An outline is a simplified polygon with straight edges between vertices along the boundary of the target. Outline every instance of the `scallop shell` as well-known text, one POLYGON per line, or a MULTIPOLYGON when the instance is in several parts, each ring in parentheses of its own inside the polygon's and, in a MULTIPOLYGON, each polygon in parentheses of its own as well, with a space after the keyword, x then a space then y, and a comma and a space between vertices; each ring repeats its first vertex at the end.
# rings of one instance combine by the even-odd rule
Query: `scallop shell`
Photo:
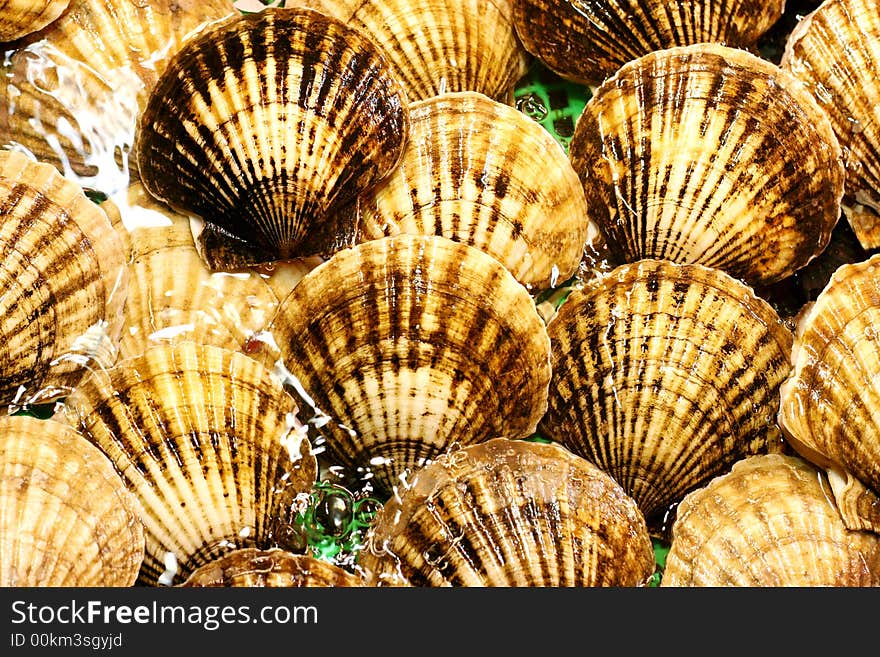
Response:
MULTIPOLYGON (((259 263, 320 254, 335 247, 341 228, 334 223, 334 212, 389 174, 399 159, 406 139, 408 119, 405 97, 382 54, 364 35, 321 13, 307 9, 268 9, 259 13, 242 15, 206 30, 178 52, 159 81, 141 120, 137 153, 142 181, 149 192, 174 208, 203 218, 209 239, 229 242, 243 262, 259 263)), ((223 268, 211 255, 214 243, 201 238, 210 267, 223 268)))
POLYGON ((781 65, 806 84, 830 119, 847 161, 846 195, 843 206, 844 213, 863 247, 869 249, 880 247, 880 84, 877 79, 880 68, 880 5, 874 0, 827 0, 798 24, 788 38, 781 65))
POLYGON ((71 0, 0 0, 0 43, 12 41, 42 29, 60 16, 71 0))
POLYGON ((652 531, 661 531, 665 513, 689 492, 730 468, 739 458, 769 451, 781 451, 780 432, 775 423, 780 384, 788 376, 792 336, 773 308, 743 283, 714 268, 654 260, 619 266, 593 285, 573 291, 547 326, 552 346, 552 376, 547 414, 541 421, 539 433, 566 446, 613 476, 640 506, 652 531))
POLYGON ((751 50, 763 34, 782 17, 786 0, 687 0, 591 0, 587 2, 571 0, 514 0, 514 25, 524 47, 550 69, 566 79, 583 84, 598 85, 628 62, 658 50, 707 42, 751 50))
MULTIPOLYGON (((792 355, 793 371, 782 387, 778 422, 794 449, 808 460, 823 468, 832 468, 852 476, 877 495, 880 491, 880 365, 878 346, 880 331, 880 254, 864 261, 840 266, 798 325, 792 355)), ((860 526, 855 514, 847 514, 848 527, 860 526)), ((844 511, 852 506, 840 503, 844 511)), ((876 530, 880 530, 880 521, 875 521, 876 530)))
POLYGON ((408 488, 387 502, 374 518, 358 561, 370 586, 509 586, 554 587, 645 586, 655 570, 652 545, 644 519, 635 503, 610 476, 558 445, 498 438, 451 452, 419 471, 408 488))
POLYGON ((268 329, 279 345, 282 360, 295 384, 330 421, 324 426, 328 452, 345 467, 371 469, 378 487, 389 493, 402 476, 452 447, 475 443, 496 436, 525 437, 533 433, 546 407, 547 388, 550 378, 550 346, 545 327, 529 294, 500 263, 480 250, 437 236, 402 235, 373 240, 339 252, 308 274, 280 305, 268 329))
POLYGON ((212 272, 201 259, 196 249, 188 218, 175 212, 153 199, 138 182, 129 188, 124 205, 117 209, 124 225, 131 226, 130 283, 120 347, 120 358, 136 356, 152 345, 173 343, 188 340, 234 350, 253 349, 259 334, 274 313, 279 300, 265 277, 256 272, 212 272))
POLYGON ((704 487, 688 495, 679 506, 661 585, 665 587, 854 587, 880 585, 880 535, 868 532, 854 532, 845 528, 837 509, 829 497, 829 484, 823 474, 799 457, 777 454, 750 457, 735 464, 729 474, 714 479, 704 487))
POLYGON ((309 555, 296 554, 280 549, 262 550, 246 548, 225 555, 197 569, 181 586, 188 587, 293 587, 297 588, 332 587, 365 587, 364 579, 348 572, 341 567, 309 555))
POLYGON ((134 141, 137 118, 167 61, 190 35, 223 18, 237 14, 229 0, 153 0, 146 2, 127 0, 72 0, 68 9, 45 29, 28 38, 7 54, 0 79, 0 146, 28 152, 41 161, 53 164, 60 172, 83 185, 111 194, 125 189, 137 164, 128 157, 134 141))
POLYGON ((602 240, 597 226, 587 219, 588 212, 582 186, 563 149, 541 125, 514 109, 476 92, 448 93, 410 105, 410 138, 401 162, 395 171, 360 202, 360 224, 366 239, 403 233, 440 235, 480 248, 499 260, 527 287, 543 290, 571 277, 577 270, 585 249, 602 240))
POLYGON ((317 477, 317 464, 296 414, 297 406, 272 373, 244 354, 188 341, 177 345, 152 347, 140 356, 122 362, 110 370, 95 372, 65 401, 67 417, 111 459, 141 504, 146 536, 146 554, 139 581, 145 584, 172 584, 228 551, 244 547, 288 547, 290 506, 299 494, 308 494, 317 477))
POLYGON ((51 165, 35 162, 20 153, 0 150, 0 271, 3 292, 0 313, 0 403, 42 403, 65 395, 81 378, 87 366, 109 366, 115 361, 121 325, 119 318, 126 293, 125 251, 120 237, 103 211, 90 201, 79 186, 61 176, 51 165))
POLYGON ((311 6, 331 15, 368 35, 387 55, 411 102, 428 99, 437 95, 452 92, 475 91, 500 102, 511 104, 516 83, 527 72, 531 59, 518 40, 513 23, 513 0, 387 0, 288 0, 287 5, 311 6))
POLYGON ((767 285, 791 275, 824 249, 839 218, 844 179, 843 157, 829 120, 803 85, 786 71, 748 52, 713 44, 700 44, 655 52, 625 65, 596 91, 579 118, 570 146, 570 158, 584 185, 587 200, 617 262, 631 262, 641 258, 657 258, 717 267, 753 285, 767 285))
POLYGON ((144 555, 144 534, 137 503, 105 456, 86 439, 64 423, 25 416, 0 417, 0 587, 57 587, 130 586, 134 583, 144 555))

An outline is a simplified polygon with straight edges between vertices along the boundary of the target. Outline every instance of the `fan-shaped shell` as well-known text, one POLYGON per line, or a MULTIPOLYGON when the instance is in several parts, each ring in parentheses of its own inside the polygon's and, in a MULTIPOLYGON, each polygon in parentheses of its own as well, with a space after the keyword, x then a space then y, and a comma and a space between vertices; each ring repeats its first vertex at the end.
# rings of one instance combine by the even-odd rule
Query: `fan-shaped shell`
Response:
MULTIPOLYGON (((833 468, 852 475, 876 494, 880 493, 880 363, 878 344, 880 332, 880 254, 865 261, 840 266, 814 303, 802 317, 797 327, 792 355, 793 371, 782 387, 778 421, 788 440, 803 457, 824 468, 833 468)), ((848 516, 848 524, 856 525, 858 521, 848 516)))
POLYGON ((561 77, 583 84, 598 85, 628 62, 658 50, 707 42, 747 49, 754 47, 759 39, 783 14, 786 0, 735 0, 723 2, 715 0, 608 0, 514 0, 514 22, 517 33, 525 48, 561 77))
POLYGON ((448 453, 420 470, 406 489, 386 503, 374 519, 359 561, 371 586, 644 586, 655 569, 651 542, 644 519, 634 502, 609 475, 558 445, 497 438, 448 453))
POLYGON ((573 291, 547 326, 552 346, 552 374, 548 411, 540 426, 540 433, 561 443, 612 475, 638 503, 653 531, 659 528, 669 507, 744 456, 782 449, 775 417, 779 402, 779 386, 788 374, 792 336, 771 306, 741 282, 713 268, 654 260, 619 266, 592 285, 573 291))
POLYGON ((825 249, 839 216, 844 180, 843 156, 828 119, 801 83, 785 70, 745 51, 710 43, 658 51, 626 64, 598 89, 579 118, 570 147, 570 158, 584 185, 587 202, 618 263, 650 257, 717 267, 754 285, 767 285, 787 277, 825 249))
POLYGON ((13 41, 41 29, 56 19, 66 8, 71 0, 0 0, 0 43, 13 41))
POLYGON ((405 89, 409 101, 414 102, 449 92, 476 91, 500 102, 512 103, 515 84, 528 70, 530 57, 518 40, 513 23, 513 0, 422 0, 416 3, 405 0, 295 0, 286 4, 311 6, 331 15, 366 34, 386 53, 405 89))
POLYGON ((0 403, 40 403, 63 396, 84 374, 86 366, 108 366, 115 360, 127 283, 123 242, 105 213, 88 199, 80 187, 60 175, 51 165, 36 162, 19 153, 0 150, 0 276, 3 293, 0 308, 0 403))
POLYGON ((363 578, 348 572, 339 566, 309 555, 296 554, 276 548, 269 550, 260 550, 252 548, 244 548, 225 555, 199 568, 190 575, 181 586, 188 587, 354 587, 366 586, 363 578))
POLYGON ((106 457, 86 439, 64 423, 25 416, 0 417, 0 587, 44 586, 55 587, 130 586, 134 583, 144 555, 144 534, 136 501, 106 457))
POLYGON ((20 42, 7 55, 0 84, 0 147, 20 149, 56 166, 60 172, 83 185, 111 194, 125 189, 137 164, 128 157, 134 140, 137 117, 166 63, 189 35, 222 18, 237 14, 228 0, 152 0, 146 3, 129 0, 71 0, 69 8, 45 29, 20 42))
POLYGON ((530 295, 499 262, 478 249, 437 236, 400 235, 369 241, 338 253, 309 273, 281 304, 268 329, 280 347, 282 362, 319 410, 334 420, 325 426, 328 451, 346 467, 372 469, 378 486, 388 493, 403 473, 416 469, 455 444, 466 445, 497 436, 526 437, 532 433, 545 409, 550 372, 549 339, 530 295))
POLYGON ((749 457, 735 464, 729 473, 712 480, 704 487, 689 494, 678 507, 661 586, 672 587, 694 586, 799 587, 833 586, 837 587, 880 586, 880 537, 876 533, 847 530, 831 498, 828 481, 820 471, 797 456, 772 454, 749 457))
POLYGON ((587 246, 602 241, 597 227, 587 219, 588 212, 582 186, 563 149, 542 126, 512 107, 475 92, 446 93, 411 105, 409 141, 399 167, 359 203, 360 219, 365 236, 370 239, 402 233, 441 235, 480 248, 501 261, 526 287, 543 290, 574 275, 587 246))
POLYGON ((290 503, 299 495, 310 492, 318 467, 296 416, 297 406, 271 372, 243 354, 215 347, 188 342, 169 346, 155 346, 107 371, 94 372, 65 402, 68 416, 90 440, 105 452, 140 501, 146 534, 146 555, 140 577, 142 584, 175 583, 175 576, 185 579, 193 570, 233 549, 285 547, 290 503))
POLYGON ((863 247, 869 249, 880 247, 880 83, 877 78, 880 67, 880 5, 874 0, 827 0, 798 24, 788 38, 781 65, 806 84, 830 119, 844 152, 847 164, 846 196, 843 207, 844 213, 863 247))
POLYGON ((336 211, 390 173, 399 160, 406 139, 408 119, 405 96, 383 56, 366 36, 317 11, 302 9, 274 9, 243 15, 216 25, 191 40, 174 57, 156 87, 141 121, 137 153, 142 181, 150 193, 178 209, 201 217, 207 225, 202 238, 209 267, 224 268, 211 257, 213 242, 219 239, 234 244, 242 262, 258 263, 318 254, 334 249, 341 229, 333 223, 336 211))

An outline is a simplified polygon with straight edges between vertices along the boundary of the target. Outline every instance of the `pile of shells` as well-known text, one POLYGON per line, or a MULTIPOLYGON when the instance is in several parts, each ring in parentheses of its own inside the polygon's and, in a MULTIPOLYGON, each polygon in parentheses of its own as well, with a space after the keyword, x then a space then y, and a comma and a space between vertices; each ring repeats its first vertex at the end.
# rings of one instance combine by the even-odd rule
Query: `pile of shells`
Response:
POLYGON ((880 586, 880 358, 880 175, 880 9, 872 0, 570 2, 559 0, 291 0, 284 2, 78 0, 43 2, 0 1, 0 279, 0 576, 1 586, 415 587, 880 586), (534 65, 590 92, 565 146, 517 107, 515 90, 534 65), (354 524, 352 500, 371 503, 369 520, 345 559, 314 549, 315 521, 339 543, 354 524), (772 292, 809 288, 812 298, 780 308, 772 292), (653 550, 659 545, 669 549, 664 572, 653 550), (318 494, 328 482, 351 497, 318 494), (765 54, 772 37, 780 58, 765 54))

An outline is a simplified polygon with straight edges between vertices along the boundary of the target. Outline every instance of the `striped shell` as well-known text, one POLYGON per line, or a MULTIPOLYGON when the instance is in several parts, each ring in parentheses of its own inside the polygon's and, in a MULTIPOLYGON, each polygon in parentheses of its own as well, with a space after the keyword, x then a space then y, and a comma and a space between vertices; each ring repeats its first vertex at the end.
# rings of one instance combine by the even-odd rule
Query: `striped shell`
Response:
POLYGON ((194 571, 181 586, 186 587, 284 587, 303 588, 326 587, 360 587, 366 585, 360 576, 349 573, 339 566, 309 555, 296 554, 280 549, 263 550, 245 548, 224 555, 194 571))
POLYGON ((759 39, 783 14, 786 0, 589 0, 514 0, 514 22, 517 33, 525 48, 549 68, 563 77, 582 84, 598 85, 628 62, 657 50, 706 42, 746 49, 754 47, 759 39))
POLYGON ((59 17, 69 4, 70 0, 0 0, 0 43, 13 41, 43 28, 59 17))
POLYGON ((679 506, 672 530, 672 540, 661 582, 662 587, 855 587, 880 585, 880 537, 876 533, 847 530, 829 494, 829 484, 824 475, 809 463, 796 456, 773 454, 750 457, 735 464, 729 473, 712 480, 704 487, 688 495, 679 506))
POLYGON ((788 38, 781 65, 806 84, 830 119, 844 152, 847 164, 846 194, 843 210, 862 246, 867 249, 880 248, 880 83, 877 78, 880 67, 880 5, 874 0, 828 0, 801 21, 788 38))
POLYGON ((771 306, 743 283, 714 268, 652 260, 619 266, 595 284, 573 291, 547 326, 552 346, 552 375, 548 411, 539 428, 541 434, 561 443, 612 475, 640 506, 652 531, 659 530, 668 509, 693 490, 746 456, 781 449, 780 433, 775 424, 780 384, 788 374, 792 336, 771 306))
POLYGON ((399 160, 407 135, 406 98, 383 56, 364 35, 323 14, 309 9, 268 9, 259 13, 242 15, 214 26, 189 41, 174 57, 158 83, 141 120, 136 151, 142 180, 148 192, 184 213, 197 215, 206 222, 200 240, 208 265, 218 270, 230 264, 256 264, 334 251, 345 229, 336 225, 336 211, 390 173, 399 160))
POLYGON ((138 116, 165 65, 189 34, 236 12, 228 0, 153 0, 146 2, 127 0, 71 0, 69 8, 51 25, 19 44, 8 56, 0 80, 0 147, 11 147, 31 153, 41 161, 53 164, 60 172, 83 185, 111 194, 125 189, 137 163, 129 160, 138 116))
POLYGON ((532 433, 545 409, 550 372, 549 339, 530 295, 500 263, 478 249, 441 237, 402 235, 373 240, 339 252, 308 274, 281 304, 268 329, 279 345, 282 360, 296 384, 310 397, 316 408, 333 420, 324 426, 328 452, 347 468, 371 468, 378 487, 389 493, 402 473, 411 472, 453 446, 476 443, 495 436, 526 437, 532 433))
POLYGON ((563 149, 543 127, 514 108, 475 92, 446 93, 410 106, 410 136, 400 166, 370 194, 360 201, 360 219, 365 236, 370 239, 403 233, 440 235, 480 248, 499 260, 527 287, 543 290, 574 275, 587 246, 600 241, 599 229, 587 219, 588 212, 582 186, 563 149))
POLYGON ((839 218, 844 179, 843 157, 829 120, 803 85, 786 71, 748 52, 711 43, 658 51, 627 64, 597 90, 580 116, 570 146, 570 158, 584 185, 587 201, 618 263, 644 258, 657 258, 717 267, 753 285, 767 285, 791 275, 824 249, 839 218))
POLYGON ((835 492, 862 495, 864 491, 844 483, 847 476, 852 476, 872 492, 874 500, 860 511, 849 502, 837 501, 843 510, 854 509, 845 516, 849 527, 869 526, 880 532, 880 503, 876 499, 880 491, 880 372, 880 255, 875 255, 865 261, 841 266, 798 324, 792 355, 793 371, 782 387, 778 421, 787 439, 802 456, 821 467, 836 470, 835 492))
POLYGON ((314 7, 337 18, 364 33, 386 53, 411 103, 449 92, 476 91, 500 102, 512 103, 515 84, 527 71, 531 59, 517 39, 513 23, 513 0, 363 0, 288 0, 285 6, 302 5, 314 7))
POLYGON ((0 417, 0 587, 57 587, 130 586, 134 583, 144 555, 144 535, 137 504, 110 462, 95 446, 64 423, 25 416, 0 417))
POLYGON ((139 581, 146 585, 179 583, 199 567, 232 550, 244 547, 285 547, 290 535, 291 505, 299 494, 308 494, 317 477, 317 464, 296 416, 297 406, 271 372, 241 353, 189 342, 176 345, 152 347, 138 357, 124 361, 108 371, 96 371, 65 401, 68 419, 109 457, 140 502, 146 535, 146 554, 139 581))
POLYGON ((89 200, 79 186, 61 176, 53 166, 35 162, 18 152, 0 150, 0 290, 0 399, 1 404, 41 403, 64 396, 80 379, 88 367, 110 366, 116 358, 121 324, 120 317, 127 290, 124 242, 104 212, 89 200))
POLYGON ((387 502, 374 519, 359 559, 370 586, 556 587, 645 586, 655 569, 652 546, 645 522, 633 500, 607 474, 558 445, 498 438, 448 453, 419 471, 406 489, 387 502))

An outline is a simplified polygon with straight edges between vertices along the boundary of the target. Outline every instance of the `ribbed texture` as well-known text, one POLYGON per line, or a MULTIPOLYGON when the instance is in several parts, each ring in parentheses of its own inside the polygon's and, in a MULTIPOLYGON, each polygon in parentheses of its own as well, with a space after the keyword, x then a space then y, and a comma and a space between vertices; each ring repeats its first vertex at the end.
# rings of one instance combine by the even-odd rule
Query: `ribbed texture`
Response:
POLYGON ((514 0, 514 22, 517 33, 526 49, 551 69, 567 79, 584 84, 598 85, 628 62, 657 50, 706 42, 723 44, 732 47, 751 49, 758 40, 782 15, 786 3, 782 0, 514 0))
POLYGON ((137 358, 121 362, 116 368, 90 376, 66 401, 69 415, 83 433, 108 455, 144 508, 146 555, 140 581, 154 585, 163 570, 166 551, 176 555, 179 583, 196 568, 235 548, 245 547, 272 548, 281 521, 287 517, 283 504, 292 500, 295 494, 310 491, 318 472, 314 457, 305 452, 303 458, 289 452, 283 440, 291 426, 288 414, 297 411, 294 402, 268 370, 242 354, 210 346, 186 343, 153 347, 137 358))
POLYGON ((541 433, 560 442, 613 476, 639 504, 652 529, 657 529, 667 509, 692 489, 729 468, 738 458, 779 448, 779 431, 774 422, 779 402, 779 386, 788 374, 792 335, 771 307, 740 282, 719 271, 700 266, 647 260, 619 267, 595 284, 573 292, 548 325, 553 355, 549 407, 540 427, 541 433))
POLYGON ((867 249, 880 248, 880 85, 877 81, 880 64, 880 5, 874 0, 828 0, 800 22, 789 37, 781 65, 806 84, 830 119, 845 153, 847 170, 845 213, 862 246, 867 249))
POLYGON ((325 235, 332 213, 389 173, 399 160, 407 134, 405 97, 379 50, 360 33, 327 16, 308 9, 276 9, 234 18, 190 40, 168 65, 144 113, 138 135, 137 157, 144 186, 154 195, 181 210, 197 215, 229 234, 252 262, 265 262, 321 253, 337 235, 325 235))
POLYGON ((0 303, 0 403, 48 400, 65 394, 85 372, 84 365, 109 367, 116 357, 121 323, 121 311, 127 291, 126 255, 122 240, 103 211, 92 203, 77 185, 59 175, 54 168, 12 151, 0 151, 0 270, 0 288, 4 290, 0 303))
POLYGON ((454 445, 470 444, 501 435, 519 439, 533 432, 546 407, 547 386, 550 378, 550 343, 543 323, 528 292, 492 257, 476 249, 441 237, 404 235, 377 239, 340 252, 308 274, 281 304, 269 328, 280 348, 282 360, 324 413, 330 414, 328 450, 346 466, 368 466, 386 492, 399 483, 398 474, 414 470, 454 445), (384 462, 370 467, 371 458, 384 462))
POLYGON ((793 354, 794 372, 782 389, 779 423, 796 448, 807 458, 823 466, 833 464, 853 475, 876 493, 880 492, 880 422, 877 412, 880 402, 880 359, 878 355, 878 342, 880 334, 880 254, 866 261, 841 266, 801 321, 797 331, 793 354))
POLYGON ((661 586, 670 587, 854 587, 880 585, 880 536, 870 532, 853 532, 845 528, 836 507, 829 500, 829 484, 823 473, 798 457, 775 454, 751 457, 735 464, 730 473, 712 480, 707 486, 687 496, 679 507, 661 586))
POLYGON ((313 556, 293 553, 278 549, 264 550, 245 548, 225 555, 199 568, 181 585, 187 587, 285 587, 300 588, 323 587, 357 587, 366 585, 364 580, 359 576, 347 572, 341 567, 313 556))
POLYGON ((71 0, 0 0, 0 43, 12 41, 37 31, 41 29, 56 19, 67 7, 71 0))
POLYGON ((839 217, 844 183, 843 157, 829 121, 804 86, 783 69, 744 51, 708 44, 659 51, 628 64, 596 91, 578 121, 570 147, 571 160, 584 185, 588 205, 620 262, 652 257, 717 267, 754 285, 766 285, 791 275, 826 248, 839 217))
POLYGON ((110 462, 96 447, 66 424, 24 416, 0 417, 0 587, 59 587, 130 586, 134 583, 144 555, 144 535, 139 506, 110 462))
POLYGON ((388 502, 375 518, 359 560, 371 586, 462 586, 530 587, 644 586, 654 570, 653 553, 645 522, 634 502, 611 477, 560 446, 499 438, 452 452, 417 473, 410 486, 388 502))
POLYGON ((399 167, 360 203, 362 229, 368 239, 403 233, 440 235, 480 248, 504 264, 522 284, 539 291, 571 278, 580 263, 588 237, 597 239, 598 227, 590 224, 582 186, 563 149, 544 128, 514 108, 475 92, 448 93, 409 105, 411 122, 408 144, 399 167))

